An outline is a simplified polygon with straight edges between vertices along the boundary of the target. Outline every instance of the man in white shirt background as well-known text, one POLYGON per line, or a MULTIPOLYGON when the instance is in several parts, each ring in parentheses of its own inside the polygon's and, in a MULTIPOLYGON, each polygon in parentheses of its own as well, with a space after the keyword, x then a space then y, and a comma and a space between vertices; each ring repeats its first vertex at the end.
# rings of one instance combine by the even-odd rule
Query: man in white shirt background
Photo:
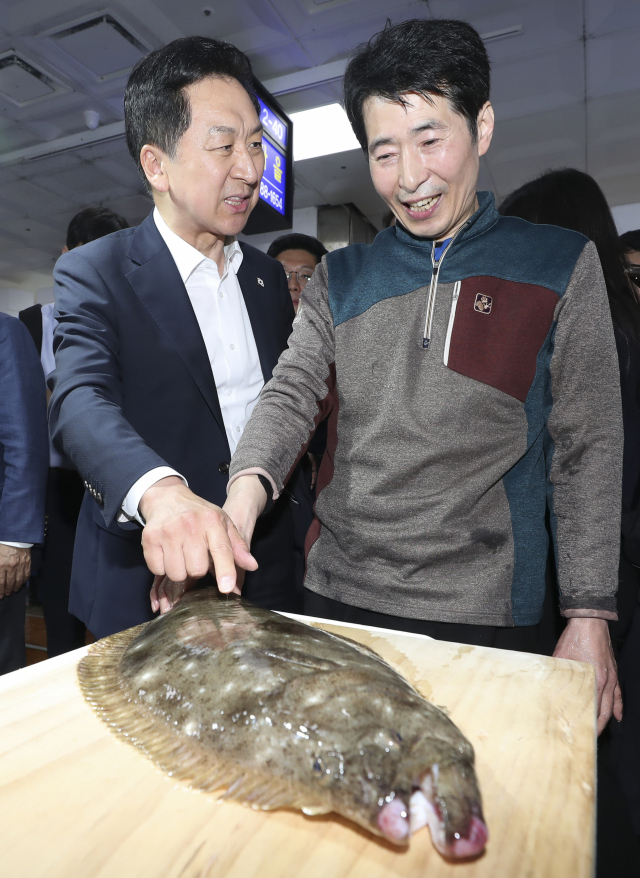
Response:
MULTIPOLYGON (((261 391, 287 342, 294 314, 282 266, 264 254, 236 240, 257 201, 264 164, 261 129, 248 59, 232 45, 201 37, 179 39, 142 59, 133 70, 125 93, 125 121, 128 146, 155 201, 154 211, 138 228, 122 230, 62 256, 56 267, 56 370, 51 379, 50 425, 53 439, 81 472, 87 491, 79 519, 72 577, 70 608, 99 637, 146 620, 172 597, 211 572, 220 580, 235 572, 231 554, 212 571, 210 538, 225 497, 229 461, 261 391)), ((295 488, 260 521, 254 540, 254 562, 229 520, 228 527, 238 554, 249 568, 243 593, 257 604, 277 609, 299 609, 303 548, 295 543, 295 516, 311 517, 295 488)))
MULTIPOLYGON (((72 561, 76 527, 84 492, 83 482, 71 461, 50 442, 46 500, 44 544, 33 552, 31 584, 35 586, 42 606, 47 638, 47 654, 49 658, 85 645, 85 625, 68 611, 72 561)), ((62 254, 130 225, 123 217, 104 207, 88 207, 77 213, 69 223, 62 254)), ((44 305, 36 304, 20 312, 19 317, 31 334, 39 356, 45 378, 55 370, 53 336, 56 323, 53 302, 44 305)))

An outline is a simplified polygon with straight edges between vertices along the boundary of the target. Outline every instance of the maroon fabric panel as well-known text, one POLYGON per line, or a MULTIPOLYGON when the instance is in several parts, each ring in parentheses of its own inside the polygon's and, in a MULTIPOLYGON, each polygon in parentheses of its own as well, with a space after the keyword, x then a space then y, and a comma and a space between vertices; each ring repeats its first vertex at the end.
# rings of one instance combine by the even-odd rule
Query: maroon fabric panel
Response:
POLYGON ((498 389, 524 402, 535 376, 537 356, 552 324, 554 312, 559 300, 556 293, 544 287, 504 280, 489 276, 470 278, 462 281, 450 344, 448 367, 454 371, 498 389))
MULTIPOLYGON (((330 368, 330 374, 327 380, 328 393, 321 405, 320 411, 316 421, 316 425, 330 412, 328 422, 326 449, 318 472, 316 486, 316 498, 331 481, 334 473, 334 457, 337 444, 337 424, 339 405, 337 389, 335 364, 331 363, 330 368)), ((305 541, 305 560, 308 556, 309 551, 320 535, 321 525, 315 514, 305 541)))

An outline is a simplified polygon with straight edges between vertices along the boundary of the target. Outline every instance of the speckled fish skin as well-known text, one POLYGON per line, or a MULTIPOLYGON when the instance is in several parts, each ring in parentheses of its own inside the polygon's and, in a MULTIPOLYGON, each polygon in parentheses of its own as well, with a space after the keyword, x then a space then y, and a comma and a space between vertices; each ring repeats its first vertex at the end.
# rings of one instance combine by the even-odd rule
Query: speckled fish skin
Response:
POLYGON ((444 854, 466 856, 482 849, 455 851, 456 840, 469 838, 482 820, 480 796, 473 766, 474 756, 471 745, 447 716, 417 693, 409 683, 372 651, 339 637, 208 589, 188 593, 169 613, 149 623, 123 653, 119 667, 119 683, 138 713, 149 713, 166 724, 170 732, 212 753, 228 768, 227 776, 233 780, 223 798, 238 799, 259 808, 295 806, 310 814, 335 812, 401 845, 409 839, 408 806, 414 792, 427 786, 442 836, 438 847, 444 854), (395 800, 408 831, 389 830, 380 813, 395 800))

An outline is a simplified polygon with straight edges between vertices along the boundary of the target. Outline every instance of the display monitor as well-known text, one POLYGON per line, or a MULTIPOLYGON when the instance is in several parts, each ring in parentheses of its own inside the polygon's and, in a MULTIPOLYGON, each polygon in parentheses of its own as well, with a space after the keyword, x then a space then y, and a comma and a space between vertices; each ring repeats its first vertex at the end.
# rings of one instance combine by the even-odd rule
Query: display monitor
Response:
POLYGON ((265 169, 260 185, 259 200, 251 214, 244 231, 247 235, 291 229, 292 225, 293 199, 293 124, 272 95, 259 82, 254 81, 255 91, 260 107, 260 116, 263 127, 263 145, 265 157, 265 169))

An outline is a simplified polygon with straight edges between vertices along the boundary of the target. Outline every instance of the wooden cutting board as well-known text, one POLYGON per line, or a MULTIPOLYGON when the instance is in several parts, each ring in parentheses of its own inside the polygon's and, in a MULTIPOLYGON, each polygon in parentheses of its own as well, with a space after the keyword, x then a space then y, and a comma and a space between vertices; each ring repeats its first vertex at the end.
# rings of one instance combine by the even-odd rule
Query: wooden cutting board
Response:
POLYGON ((352 878, 453 878, 592 878, 595 830, 595 681, 592 667, 569 661, 435 641, 421 636, 317 621, 319 626, 353 638, 375 649, 433 702, 447 711, 473 745, 490 838, 485 854, 474 862, 454 864, 444 861, 432 846, 427 828, 414 836, 408 850, 399 850, 334 815, 311 818, 294 811, 258 812, 184 788, 162 773, 133 748, 114 737, 84 701, 76 680, 76 667, 86 648, 0 678, 0 877, 5 878, 352 878))

